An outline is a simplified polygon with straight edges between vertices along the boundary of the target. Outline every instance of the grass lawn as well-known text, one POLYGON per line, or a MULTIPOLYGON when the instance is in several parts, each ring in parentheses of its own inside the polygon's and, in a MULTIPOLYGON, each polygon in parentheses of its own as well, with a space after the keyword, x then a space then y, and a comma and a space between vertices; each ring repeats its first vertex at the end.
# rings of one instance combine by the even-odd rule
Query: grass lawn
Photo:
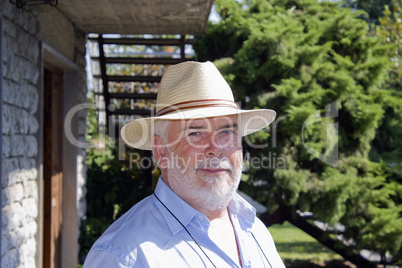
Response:
MULTIPOLYGON (((333 260, 337 263, 343 260, 341 256, 328 249, 322 245, 313 238, 299 229, 287 222, 286 222, 280 226, 279 224, 271 226, 268 228, 274 239, 279 254, 284 261, 287 267, 315 267, 319 266, 330 267, 336 267, 332 265, 326 265, 333 260), (315 264, 317 266, 311 266, 315 264)), ((340 266, 344 268, 349 266, 340 266)))

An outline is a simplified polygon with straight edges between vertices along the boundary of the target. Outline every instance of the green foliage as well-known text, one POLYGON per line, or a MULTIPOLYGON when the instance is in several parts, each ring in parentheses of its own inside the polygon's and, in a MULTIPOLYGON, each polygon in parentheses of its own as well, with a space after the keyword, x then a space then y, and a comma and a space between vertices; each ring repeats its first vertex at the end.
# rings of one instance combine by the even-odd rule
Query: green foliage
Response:
MULTIPOLYGON (((130 154, 135 154, 135 159, 139 162, 142 156, 144 158, 143 152, 139 151, 127 150, 122 161, 118 160, 118 153, 117 148, 111 148, 107 143, 104 148, 95 147, 87 149, 86 159, 87 171, 86 197, 87 203, 87 209, 86 218, 81 221, 79 241, 80 246, 79 259, 80 263, 83 263, 84 259, 92 245, 101 234, 117 219, 128 210, 136 203, 152 193, 153 189, 153 180, 152 175, 148 177, 142 168, 136 164, 130 163, 130 154)), ((98 144, 100 139, 97 118, 97 113, 95 109, 88 109, 86 140, 92 144, 98 144)), ((89 104, 93 104, 93 96, 89 100, 89 104)), ((109 141, 108 136, 104 139, 109 141)))
MULTIPOLYGON (((86 139, 87 141, 98 140, 99 138, 99 134, 97 118, 97 114, 96 109, 87 109, 88 114, 87 115, 87 120, 86 139)), ((88 99, 88 104, 93 107, 95 106, 94 101, 94 93, 92 93, 90 97, 88 99)))
POLYGON ((400 5, 400 0, 345 0, 343 4, 346 8, 347 7, 354 9, 364 10, 366 14, 363 18, 367 20, 368 22, 372 22, 377 24, 379 22, 379 18, 382 17, 385 7, 391 5, 393 6, 399 2, 400 5))
POLYGON ((271 129, 251 135, 244 149, 256 156, 265 157, 275 152, 276 158, 285 160, 286 168, 249 167, 245 189, 255 189, 248 193, 267 205, 268 211, 273 212, 282 204, 292 207, 293 211, 300 210, 311 210, 318 219, 331 223, 339 222, 348 227, 344 237, 355 240, 357 249, 370 249, 382 254, 391 253, 395 259, 401 259, 402 231, 402 221, 400 151, 400 138, 395 134, 400 131, 402 98, 394 89, 390 89, 388 79, 392 64, 389 55, 390 46, 369 32, 368 24, 360 18, 361 12, 339 7, 337 3, 302 0, 297 1, 255 0, 242 1, 216 0, 215 5, 222 18, 221 22, 209 25, 206 35, 200 38, 195 47, 199 60, 217 60, 218 66, 228 80, 238 100, 242 102, 244 108, 267 108, 276 110, 279 119, 271 129), (272 138, 272 147, 256 150, 256 143, 266 144, 267 134, 272 138), (337 165, 330 165, 320 160, 327 160, 338 152, 337 165))
POLYGON ((379 24, 376 28, 376 34, 383 42, 389 46, 388 55, 391 59, 392 63, 392 68, 390 72, 389 79, 388 83, 390 88, 396 89, 400 91, 402 88, 402 34, 402 1, 400 0, 395 2, 392 7, 393 12, 387 5, 385 8, 383 17, 379 19, 379 24))
POLYGON ((152 178, 145 177, 144 173, 135 168, 136 164, 131 167, 126 165, 127 161, 122 162, 117 159, 117 151, 107 147, 103 149, 91 149, 87 150, 87 191, 86 195, 87 203, 87 210, 86 219, 81 222, 81 229, 79 241, 80 245, 80 259, 82 262, 92 245, 101 234, 105 231, 107 227, 128 210, 136 203, 152 193, 152 178))
POLYGON ((384 12, 384 16, 379 19, 379 25, 376 27, 375 32, 382 42, 388 47, 387 54, 391 61, 391 69, 388 75, 385 86, 389 94, 377 94, 378 102, 382 102, 385 115, 381 126, 377 133, 376 138, 373 142, 373 147, 371 153, 371 157, 377 160, 381 159, 397 168, 401 171, 402 167, 401 161, 395 161, 395 159, 402 159, 402 140, 400 139, 401 129, 400 124, 402 120, 402 104, 400 100, 402 96, 402 37, 402 1, 394 1, 391 7, 386 6, 384 12))

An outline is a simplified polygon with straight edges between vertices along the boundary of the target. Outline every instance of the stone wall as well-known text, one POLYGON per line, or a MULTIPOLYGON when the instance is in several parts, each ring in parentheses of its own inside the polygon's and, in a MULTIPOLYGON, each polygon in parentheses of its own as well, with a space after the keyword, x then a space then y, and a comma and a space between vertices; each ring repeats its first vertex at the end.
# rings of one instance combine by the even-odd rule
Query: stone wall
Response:
MULTIPOLYGON (((8 1, 0 1, 2 53, 1 57, 2 71, 2 137, 1 202, 2 206, 1 217, 1 243, 0 264, 1 268, 36 267, 39 262, 38 252, 40 244, 38 236, 40 225, 40 191, 38 182, 40 179, 39 168, 41 164, 39 156, 42 148, 41 135, 42 98, 41 94, 41 70, 42 62, 41 45, 42 41, 54 46, 64 56, 77 64, 79 68, 79 93, 77 104, 86 102, 85 51, 85 35, 73 27, 56 9, 49 7, 33 7, 18 9, 8 1), (54 25, 45 18, 50 16, 57 17, 59 23, 54 25), (59 49, 56 44, 63 44, 59 49)), ((78 149, 77 164, 77 187, 77 204, 85 209, 84 194, 85 190, 85 170, 84 161, 86 152, 82 149, 78 149)), ((83 111, 78 118, 77 135, 79 139, 84 140, 86 115, 83 111)), ((78 230, 78 220, 74 228, 78 230)))
MULTIPOLYGON (((81 33, 77 33, 74 45, 75 49, 74 57, 81 70, 79 73, 79 87, 80 87, 78 99, 78 103, 87 103, 87 89, 86 62, 85 56, 86 54, 86 36, 81 33)), ((82 148, 78 148, 77 157, 77 196, 78 220, 83 219, 86 215, 86 173, 87 169, 85 164, 86 154, 86 150, 82 148)), ((86 133, 87 123, 86 125, 87 111, 85 110, 80 110, 77 115, 77 139, 82 143, 86 143, 86 133)))
POLYGON ((1 237, 2 241, 1 256, 1 267, 35 267, 37 222, 38 212, 38 186, 37 181, 38 173, 36 159, 38 153, 39 143, 36 136, 39 128, 38 120, 36 114, 38 110, 39 97, 38 86, 40 75, 38 65, 40 54, 40 43, 35 37, 38 28, 38 24, 33 14, 21 10, 17 10, 7 1, 2 1, 2 8, 2 83, 3 110, 2 119, 2 188, 1 237))

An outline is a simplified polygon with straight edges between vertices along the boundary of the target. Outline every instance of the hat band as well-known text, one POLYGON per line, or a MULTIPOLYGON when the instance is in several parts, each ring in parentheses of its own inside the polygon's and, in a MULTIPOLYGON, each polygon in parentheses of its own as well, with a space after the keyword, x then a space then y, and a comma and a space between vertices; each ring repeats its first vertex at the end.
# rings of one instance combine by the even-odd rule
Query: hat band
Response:
POLYGON ((182 110, 197 108, 218 107, 226 107, 238 109, 239 105, 235 102, 229 100, 221 99, 208 99, 206 100, 200 100, 184 102, 179 103, 166 107, 162 109, 156 113, 156 116, 161 116, 170 113, 182 110))

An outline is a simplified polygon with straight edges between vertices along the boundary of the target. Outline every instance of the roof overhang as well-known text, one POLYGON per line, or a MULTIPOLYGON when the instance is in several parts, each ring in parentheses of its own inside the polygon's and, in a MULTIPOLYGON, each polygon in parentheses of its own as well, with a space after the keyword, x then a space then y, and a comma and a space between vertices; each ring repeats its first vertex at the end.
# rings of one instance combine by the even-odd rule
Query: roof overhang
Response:
POLYGON ((213 0, 69 0, 65 1, 59 1, 57 8, 77 27, 86 33, 97 33, 104 34, 108 33, 119 34, 187 34, 198 35, 204 33, 213 2, 213 0))

